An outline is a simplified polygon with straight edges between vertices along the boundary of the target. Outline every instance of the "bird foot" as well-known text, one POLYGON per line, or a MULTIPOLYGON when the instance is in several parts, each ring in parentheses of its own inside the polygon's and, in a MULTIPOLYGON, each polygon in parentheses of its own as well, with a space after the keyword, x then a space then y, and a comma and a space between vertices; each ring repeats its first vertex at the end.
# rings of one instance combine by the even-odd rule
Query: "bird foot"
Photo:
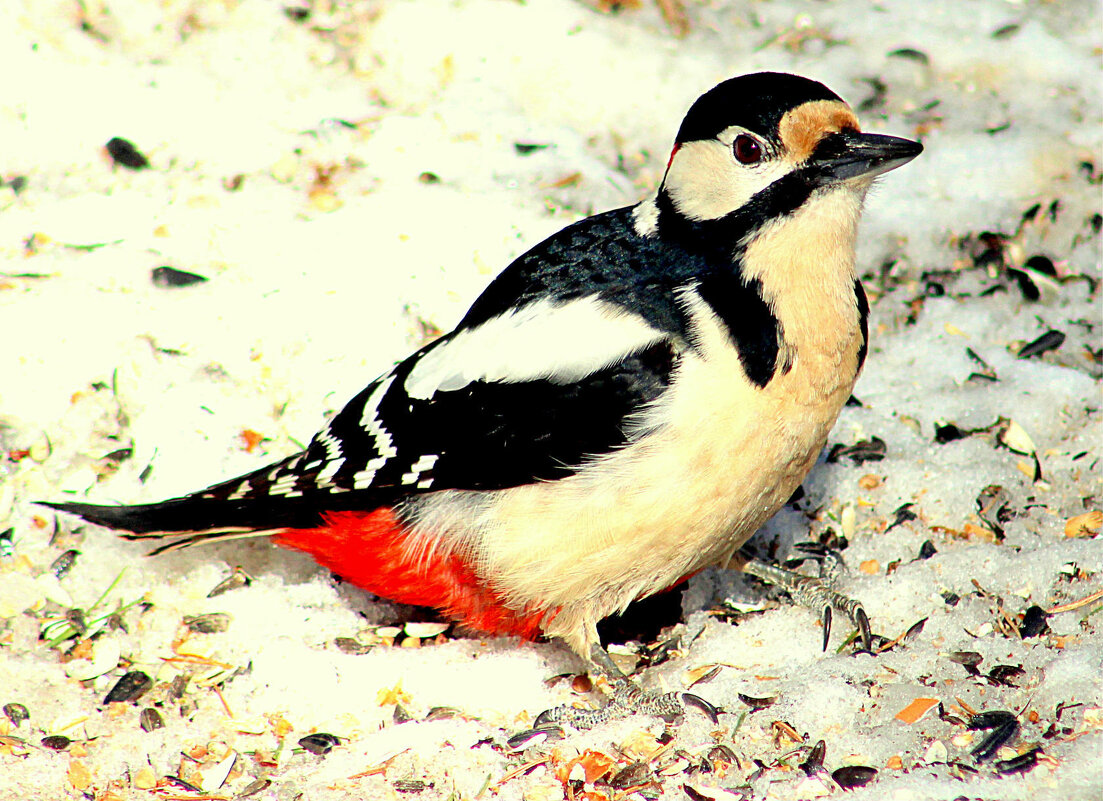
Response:
POLYGON ((639 714, 659 717, 668 722, 674 722, 683 716, 687 708, 692 707, 699 709, 715 723, 718 719, 718 710, 707 701, 691 693, 675 692, 656 693, 643 690, 628 678, 619 677, 612 679, 614 692, 606 704, 598 709, 587 709, 564 705, 547 710, 536 717, 533 725, 534 731, 557 725, 567 725, 579 730, 589 729, 611 720, 639 714))
POLYGON ((848 617, 858 630, 865 650, 872 650, 872 635, 868 616, 860 602, 834 590, 834 586, 845 572, 845 564, 837 552, 815 544, 800 543, 795 547, 820 563, 820 576, 809 576, 766 563, 758 559, 751 559, 742 565, 742 571, 777 587, 788 593, 795 603, 814 610, 822 611, 824 624, 823 647, 826 651, 829 641, 833 614, 832 610, 837 609, 848 617))

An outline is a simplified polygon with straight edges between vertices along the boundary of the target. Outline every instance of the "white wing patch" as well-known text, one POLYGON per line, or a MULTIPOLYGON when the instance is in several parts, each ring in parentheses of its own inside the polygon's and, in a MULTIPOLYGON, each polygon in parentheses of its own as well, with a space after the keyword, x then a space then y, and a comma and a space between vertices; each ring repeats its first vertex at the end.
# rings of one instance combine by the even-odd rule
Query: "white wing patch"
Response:
POLYGON ((655 194, 637 204, 632 213, 633 228, 640 237, 649 237, 657 234, 659 212, 655 194))
POLYGON ((429 399, 437 392, 458 390, 476 381, 516 383, 540 379, 566 384, 585 377, 665 338, 666 334, 652 327, 640 316, 593 296, 565 302, 540 300, 494 318, 472 329, 462 331, 421 358, 406 378, 404 388, 412 398, 429 399))

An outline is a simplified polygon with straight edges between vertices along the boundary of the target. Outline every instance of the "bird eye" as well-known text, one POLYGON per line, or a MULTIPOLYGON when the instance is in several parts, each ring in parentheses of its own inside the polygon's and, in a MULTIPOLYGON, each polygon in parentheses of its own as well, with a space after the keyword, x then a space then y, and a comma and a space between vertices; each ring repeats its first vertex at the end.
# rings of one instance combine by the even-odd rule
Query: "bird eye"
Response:
POLYGON ((740 134, 735 139, 733 143, 733 153, 736 160, 745 165, 755 164, 761 160, 763 156, 762 149, 759 143, 753 138, 746 134, 740 134))

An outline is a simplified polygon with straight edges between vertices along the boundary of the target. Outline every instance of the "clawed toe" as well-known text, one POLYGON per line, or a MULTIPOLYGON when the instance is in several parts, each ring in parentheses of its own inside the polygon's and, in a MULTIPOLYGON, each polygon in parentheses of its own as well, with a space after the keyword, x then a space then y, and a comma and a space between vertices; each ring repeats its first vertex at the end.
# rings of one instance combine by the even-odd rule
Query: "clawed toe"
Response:
POLYGON ((794 547, 808 558, 816 559, 820 567, 820 577, 808 576, 754 559, 745 562, 741 568, 743 572, 758 578, 787 592, 796 604, 822 612, 824 629, 823 647, 825 652, 829 643, 834 608, 839 610, 851 620, 858 630, 865 650, 872 650, 872 635, 868 617, 860 603, 832 589, 845 570, 845 565, 837 552, 815 543, 801 543, 794 547))
POLYGON ((530 739, 557 730, 562 737, 560 726, 568 726, 580 730, 589 729, 608 721, 639 714, 659 717, 669 723, 680 719, 690 707, 700 710, 713 723, 717 723, 720 710, 708 701, 694 694, 674 692, 660 693, 644 691, 628 680, 618 682, 614 692, 605 705, 593 710, 564 705, 544 711, 534 721, 533 728, 509 738, 511 746, 518 739, 526 748, 530 739))

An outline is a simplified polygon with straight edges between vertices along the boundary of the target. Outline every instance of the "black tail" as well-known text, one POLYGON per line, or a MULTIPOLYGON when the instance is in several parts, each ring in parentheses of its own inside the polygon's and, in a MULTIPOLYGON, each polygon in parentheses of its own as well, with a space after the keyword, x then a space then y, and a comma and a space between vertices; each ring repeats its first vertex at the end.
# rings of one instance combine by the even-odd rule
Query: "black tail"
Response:
POLYGON ((195 534, 194 540, 213 538, 217 536, 257 532, 285 528, 306 528, 320 525, 323 521, 317 498, 302 493, 290 498, 272 491, 272 476, 295 467, 297 455, 283 461, 183 497, 150 504, 112 506, 73 502, 39 502, 44 506, 77 515, 92 523, 131 532, 133 538, 171 534, 195 534))

